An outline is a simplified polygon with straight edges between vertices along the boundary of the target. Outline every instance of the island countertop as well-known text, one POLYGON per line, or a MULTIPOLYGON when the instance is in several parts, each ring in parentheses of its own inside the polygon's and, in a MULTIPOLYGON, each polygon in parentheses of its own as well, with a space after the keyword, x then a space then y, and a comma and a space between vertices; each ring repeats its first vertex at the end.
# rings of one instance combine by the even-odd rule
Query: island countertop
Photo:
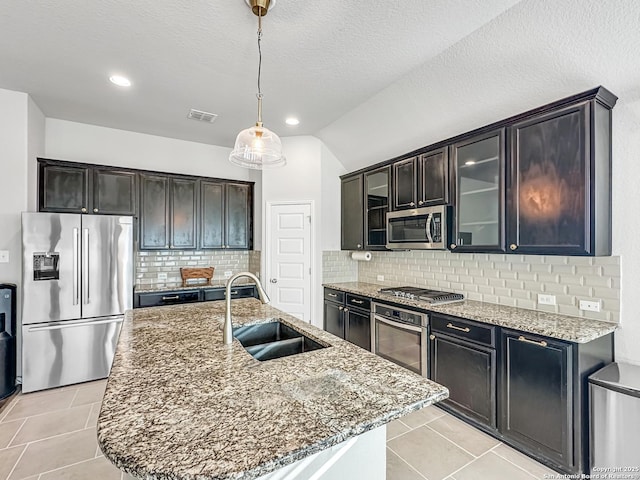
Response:
POLYGON ((446 388, 252 298, 232 300, 233 325, 267 322, 277 319, 329 347, 292 356, 261 362, 250 356, 237 340, 226 346, 222 344, 221 322, 224 316, 224 302, 218 302, 138 309, 126 313, 98 421, 98 442, 105 456, 121 469, 139 478, 164 480, 191 479, 252 479, 287 465, 447 397, 446 388))

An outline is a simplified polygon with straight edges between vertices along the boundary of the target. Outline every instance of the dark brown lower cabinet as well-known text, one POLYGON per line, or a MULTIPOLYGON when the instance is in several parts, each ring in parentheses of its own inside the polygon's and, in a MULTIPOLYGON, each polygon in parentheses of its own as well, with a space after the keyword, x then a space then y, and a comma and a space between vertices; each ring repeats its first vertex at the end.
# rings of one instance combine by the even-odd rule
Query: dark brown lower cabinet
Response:
POLYGON ((493 430, 497 428, 496 407, 496 380, 497 376, 495 338, 495 327, 480 324, 455 317, 431 314, 430 353, 430 378, 436 382, 446 386, 449 390, 449 398, 441 403, 442 406, 463 416, 475 423, 493 430))
POLYGON ((575 474, 589 473, 589 445, 588 430, 589 418, 587 377, 593 372, 613 361, 613 333, 586 343, 573 343, 511 330, 502 329, 499 408, 499 431, 505 441, 533 457, 559 471, 575 474))
POLYGON ((345 310, 345 338, 346 340, 367 350, 371 350, 371 329, 370 311, 361 310, 351 307, 347 307, 345 310))
POLYGON ((344 306, 330 301, 325 301, 324 306, 324 330, 332 334, 341 338, 344 338, 344 317, 343 312, 344 306))
POLYGON ((324 330, 332 334, 344 339, 369 351, 371 350, 371 335, 370 302, 369 298, 359 296, 327 288, 325 288, 324 297, 324 330))

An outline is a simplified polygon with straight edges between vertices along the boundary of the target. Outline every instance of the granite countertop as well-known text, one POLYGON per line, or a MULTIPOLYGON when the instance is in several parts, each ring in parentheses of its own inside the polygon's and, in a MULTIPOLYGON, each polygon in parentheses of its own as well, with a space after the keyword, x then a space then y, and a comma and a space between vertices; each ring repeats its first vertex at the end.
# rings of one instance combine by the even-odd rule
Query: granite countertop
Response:
POLYGON ((97 425, 99 445, 106 457, 123 470, 139 478, 163 480, 253 479, 448 397, 446 388, 252 298, 233 300, 233 325, 267 322, 277 318, 329 348, 262 362, 253 359, 235 339, 232 345, 222 345, 221 323, 224 316, 224 301, 138 309, 126 313, 97 425))
MULTIPOLYGON (((152 293, 182 291, 188 291, 212 288, 223 288, 226 286, 226 282, 213 280, 211 285, 205 284, 198 284, 183 286, 181 282, 175 283, 170 283, 153 286, 148 285, 140 286, 136 286, 134 289, 135 293, 152 293)), ((239 279, 233 282, 233 286, 236 287, 241 286, 254 285, 254 283, 245 279, 239 279)))
POLYGON ((469 300, 463 302, 439 305, 432 305, 427 302, 416 300, 408 300, 379 293, 381 285, 359 282, 347 282, 343 283, 328 283, 323 286, 384 301, 435 312, 446 314, 490 324, 577 343, 585 343, 611 333, 617 329, 617 324, 601 321, 526 309, 469 300))

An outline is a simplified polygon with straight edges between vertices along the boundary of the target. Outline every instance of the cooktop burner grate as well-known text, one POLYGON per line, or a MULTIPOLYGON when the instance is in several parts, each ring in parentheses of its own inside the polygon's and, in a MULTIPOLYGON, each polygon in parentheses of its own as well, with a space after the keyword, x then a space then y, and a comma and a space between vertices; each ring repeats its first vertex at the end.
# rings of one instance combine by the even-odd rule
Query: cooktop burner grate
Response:
POLYGON ((391 287, 380 289, 380 293, 381 293, 411 300, 420 300, 428 302, 434 305, 439 304, 451 303, 464 301, 464 295, 459 293, 441 291, 416 287, 405 286, 403 287, 391 287))

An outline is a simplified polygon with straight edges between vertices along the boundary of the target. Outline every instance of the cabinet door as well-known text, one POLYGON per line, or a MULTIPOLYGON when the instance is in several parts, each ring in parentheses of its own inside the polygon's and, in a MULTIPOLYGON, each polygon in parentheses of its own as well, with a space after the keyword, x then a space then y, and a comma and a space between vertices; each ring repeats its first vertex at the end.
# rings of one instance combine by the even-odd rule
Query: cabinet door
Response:
POLYGON ((452 249, 459 251, 504 251, 504 193, 505 177, 504 172, 505 144, 504 129, 474 137, 455 144, 451 147, 452 161, 455 171, 455 216, 452 249))
POLYGON ((140 176, 141 188, 140 225, 140 233, 139 237, 140 249, 144 250, 165 249, 169 249, 169 178, 166 176, 160 176, 143 174, 140 176))
POLYGON ((365 246, 366 250, 386 249, 386 214, 389 208, 389 196, 391 171, 389 166, 388 166, 364 174, 364 184, 366 207, 365 223, 364 227, 365 231, 365 246))
POLYGON ((44 163, 39 163, 39 211, 48 212, 73 213, 85 213, 90 210, 89 199, 89 169, 81 166, 51 165, 44 163))
POLYGON ((136 215, 137 175, 133 172, 102 169, 93 169, 93 204, 92 209, 93 213, 123 215, 136 215))
POLYGON ((341 250, 359 250, 363 249, 364 242, 363 238, 364 234, 363 224, 364 222, 363 199, 363 175, 356 176, 342 179, 341 192, 341 250))
POLYGON ((171 236, 170 248, 179 249, 196 249, 196 224, 197 202, 197 193, 198 181, 195 179, 171 178, 170 184, 171 206, 170 212, 171 236))
POLYGON ((446 147, 430 152, 428 152, 420 156, 419 165, 419 187, 418 206, 425 206, 445 204, 448 203, 448 184, 449 180, 448 173, 448 150, 446 147))
POLYGON ((571 345, 546 338, 517 332, 503 331, 503 341, 502 384, 500 430, 502 434, 516 442, 534 454, 541 455, 571 468, 574 464, 572 439, 573 435, 572 408, 573 391, 571 380, 571 345))
POLYGON ((343 306, 329 301, 324 301, 324 330, 343 339, 345 338, 344 317, 343 312, 344 308, 343 306))
POLYGON ((483 347, 435 332, 430 337, 431 341, 430 356, 430 379, 445 386, 449 389, 449 398, 443 402, 449 407, 482 424, 496 429, 496 354, 494 349, 483 347))
POLYGON ((363 311, 350 308, 345 308, 345 339, 354 344, 371 352, 371 325, 370 312, 363 311))
POLYGON ((252 198, 250 185, 242 184, 229 183, 225 186, 226 192, 225 243, 225 248, 236 249, 251 249, 251 238, 252 198))
POLYGON ((224 183, 207 181, 201 181, 200 200, 200 248, 207 249, 219 249, 223 247, 224 243, 224 183))
POLYGON ((394 202, 393 209, 395 210, 415 208, 417 204, 417 157, 413 157, 408 159, 397 162, 393 164, 393 196, 394 202))
POLYGON ((590 195, 589 144, 588 103, 583 103, 550 114, 542 115, 519 123, 510 128, 511 150, 509 197, 508 245, 510 249, 523 253, 577 255, 589 254, 588 233, 590 218, 589 199, 590 195))

